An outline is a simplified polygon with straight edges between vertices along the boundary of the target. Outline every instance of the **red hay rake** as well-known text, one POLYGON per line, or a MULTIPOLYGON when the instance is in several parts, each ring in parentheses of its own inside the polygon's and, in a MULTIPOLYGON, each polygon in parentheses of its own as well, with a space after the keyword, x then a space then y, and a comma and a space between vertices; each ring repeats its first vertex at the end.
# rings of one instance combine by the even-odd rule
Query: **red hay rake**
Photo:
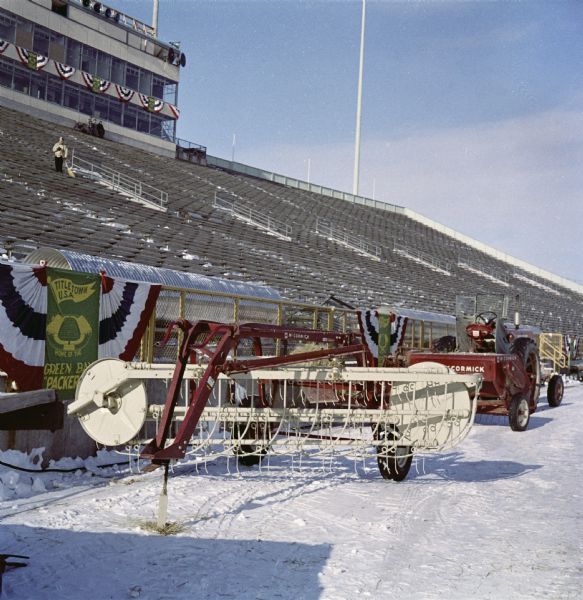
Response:
POLYGON ((127 363, 114 359, 99 360, 88 368, 78 383, 76 398, 67 411, 78 416, 86 432, 99 443, 109 446, 144 444, 140 456, 168 469, 169 463, 190 454, 210 458, 235 455, 242 464, 258 464, 266 455, 299 454, 358 456, 375 455, 382 477, 398 481, 406 478, 414 452, 448 449, 463 440, 473 424, 478 390, 482 380, 480 374, 455 374, 442 365, 426 363, 407 368, 378 368, 367 366, 365 348, 358 334, 259 324, 234 325, 202 321, 192 324, 183 320, 171 324, 165 337, 167 341, 173 328, 179 328, 180 340, 176 365, 127 363), (169 381, 164 403, 148 402, 150 380, 169 381), (287 354, 288 344, 318 344, 318 349, 287 354), (140 436, 150 423, 155 423, 155 435, 148 441, 140 436), (278 343, 282 355, 264 356, 264 349, 278 343), (253 356, 241 357, 242 341, 252 344, 253 356))

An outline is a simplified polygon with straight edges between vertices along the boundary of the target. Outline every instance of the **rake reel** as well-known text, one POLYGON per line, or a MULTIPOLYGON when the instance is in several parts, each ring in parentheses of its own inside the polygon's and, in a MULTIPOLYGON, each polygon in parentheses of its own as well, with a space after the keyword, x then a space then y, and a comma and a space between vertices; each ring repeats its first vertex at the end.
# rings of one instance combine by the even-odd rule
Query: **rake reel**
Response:
POLYGON ((375 455, 383 478, 399 481, 406 477, 413 454, 423 451, 437 451, 452 447, 464 439, 473 423, 481 377, 475 374, 457 374, 437 363, 425 363, 406 368, 379 368, 367 366, 363 344, 357 335, 259 324, 229 325, 200 321, 192 325, 183 320, 173 325, 181 330, 182 338, 176 365, 127 363, 114 359, 104 359, 92 364, 80 379, 75 400, 67 411, 78 416, 86 432, 99 443, 111 446, 144 442, 141 457, 165 467, 188 454, 208 458, 235 455, 243 465, 258 464, 265 456, 294 455, 361 457, 375 455), (170 381, 164 404, 149 401, 150 380, 170 381), (320 349, 285 355, 286 346, 295 342, 316 342, 320 349), (277 340, 285 347, 283 356, 262 356, 265 340, 277 340), (255 357, 242 358, 236 355, 241 340, 252 340, 255 357), (147 441, 139 437, 155 423, 155 436, 147 441))

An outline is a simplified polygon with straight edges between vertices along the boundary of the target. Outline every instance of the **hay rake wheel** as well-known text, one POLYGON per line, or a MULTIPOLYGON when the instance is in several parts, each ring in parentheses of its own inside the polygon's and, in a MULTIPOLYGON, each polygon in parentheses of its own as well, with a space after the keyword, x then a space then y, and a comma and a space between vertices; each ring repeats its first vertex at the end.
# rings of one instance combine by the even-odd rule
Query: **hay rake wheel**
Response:
MULTIPOLYGON (((105 446, 137 442, 143 422, 156 421, 156 435, 144 445, 140 456, 165 467, 165 482, 169 463, 190 454, 202 454, 206 457, 236 455, 241 463, 257 463, 267 454, 362 457, 371 451, 376 455, 381 475, 397 481, 405 478, 414 452, 440 450, 457 444, 466 436, 473 423, 476 391, 482 381, 479 375, 456 375, 441 365, 427 364, 408 369, 364 367, 363 346, 354 335, 253 324, 236 326, 202 321, 191 325, 185 322, 177 324, 184 333, 176 365, 125 363, 114 359, 98 361, 89 367, 79 381, 75 400, 69 407, 68 414, 76 414, 89 435, 105 446), (242 338, 298 339, 318 342, 327 346, 318 350, 279 357, 255 357, 237 360, 230 357, 242 338), (145 381, 149 379, 171 380, 164 404, 147 402, 145 381), (349 357, 357 366, 343 366, 335 362, 338 357, 349 357), (309 366, 328 358, 331 366, 309 366), (183 383, 190 380, 185 399, 183 383), (206 364, 195 364, 202 354, 206 364), (109 433, 113 423, 115 435, 109 433)), ((159 522, 164 518, 166 501, 163 490, 159 522)))
POLYGON ((377 437, 383 444, 377 448, 377 464, 382 477, 388 480, 401 481, 405 479, 411 467, 413 456, 412 450, 410 446, 397 445, 401 436, 397 426, 389 425, 387 428, 383 428, 377 433, 377 437))

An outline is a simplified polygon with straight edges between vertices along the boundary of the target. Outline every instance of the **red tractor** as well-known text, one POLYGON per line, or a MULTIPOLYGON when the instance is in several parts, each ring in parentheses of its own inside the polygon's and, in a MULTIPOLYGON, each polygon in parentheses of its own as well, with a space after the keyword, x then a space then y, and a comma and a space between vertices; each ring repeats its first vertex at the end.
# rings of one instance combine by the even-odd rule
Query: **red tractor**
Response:
MULTIPOLYGON (((536 410, 541 384, 541 369, 536 340, 537 329, 521 326, 517 309, 514 325, 506 321, 509 298, 499 295, 478 295, 474 297, 458 297, 456 315, 456 338, 438 340, 432 352, 411 352, 408 356, 409 364, 431 361, 445 365, 455 372, 466 374, 472 373, 481 374, 484 378, 478 397, 478 413, 508 415, 510 428, 515 431, 523 431, 527 428, 531 414, 536 410)), ((556 394, 549 388, 549 406, 559 406, 563 394, 556 394)))

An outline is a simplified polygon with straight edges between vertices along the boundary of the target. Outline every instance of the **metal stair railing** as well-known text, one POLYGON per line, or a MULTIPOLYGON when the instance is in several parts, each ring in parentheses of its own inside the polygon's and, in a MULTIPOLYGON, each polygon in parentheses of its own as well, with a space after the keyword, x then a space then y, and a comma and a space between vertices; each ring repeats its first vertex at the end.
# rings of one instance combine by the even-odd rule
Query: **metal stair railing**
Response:
POLYGON ((431 255, 414 248, 409 247, 394 241, 393 244, 393 251, 406 257, 421 263, 423 263, 433 269, 448 275, 451 275, 451 265, 447 261, 441 260, 431 255))
POLYGON ((152 186, 132 177, 121 173, 103 165, 97 165, 86 160, 71 152, 69 160, 71 166, 75 172, 101 182, 116 191, 129 195, 134 199, 160 210, 166 211, 168 202, 168 193, 152 186))
POLYGON ((382 251, 380 246, 371 243, 357 236, 350 234, 343 230, 334 226, 328 221, 324 219, 318 218, 316 222, 316 233, 322 236, 337 242, 360 253, 376 260, 381 260, 382 251))
POLYGON ((558 372, 568 366, 568 358, 564 351, 562 334, 558 333, 541 333, 539 337, 538 344, 539 353, 541 360, 547 360, 552 363, 554 372, 558 372))
POLYGON ((509 287, 510 285, 507 274, 496 269, 491 266, 477 262, 471 259, 467 259, 461 256, 458 256, 457 266, 467 270, 505 287, 509 287))
POLYGON ((292 227, 284 222, 280 221, 244 205, 238 203, 239 197, 228 198, 220 196, 216 191, 212 207, 228 212, 238 219, 255 226, 286 241, 291 241, 292 231, 292 227))

